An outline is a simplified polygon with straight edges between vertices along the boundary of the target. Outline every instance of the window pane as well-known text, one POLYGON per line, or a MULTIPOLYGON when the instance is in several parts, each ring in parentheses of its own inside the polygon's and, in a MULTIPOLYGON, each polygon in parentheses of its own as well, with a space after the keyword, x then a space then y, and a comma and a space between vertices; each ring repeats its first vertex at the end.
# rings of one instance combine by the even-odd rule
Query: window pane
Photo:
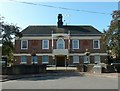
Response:
POLYGON ((42 57, 42 63, 48 63, 49 59, 49 57, 45 55, 43 56, 42 57))
POLYGON ((48 49, 49 47, 49 40, 43 40, 42 44, 43 48, 44 49, 48 49))
POLYGON ((21 56, 21 62, 27 62, 27 56, 21 56))
POLYGON ((73 40, 72 45, 73 45, 73 49, 78 49, 79 47, 79 41, 77 40, 73 40))
POLYGON ((99 48, 99 40, 94 40, 94 48, 99 48))
POLYGON ((64 40, 62 39, 58 39, 57 44, 57 49, 64 49, 64 40))
POLYGON ((75 55, 77 56, 73 56, 73 63, 79 63, 79 56, 75 55))
POLYGON ((100 57, 101 56, 97 55, 93 57, 95 58, 94 59, 95 63, 100 63, 100 57))
POLYGON ((25 49, 27 48, 27 41, 23 40, 25 41, 22 41, 22 48, 25 49))
POLYGON ((44 48, 48 48, 48 41, 46 39, 44 42, 44 48))

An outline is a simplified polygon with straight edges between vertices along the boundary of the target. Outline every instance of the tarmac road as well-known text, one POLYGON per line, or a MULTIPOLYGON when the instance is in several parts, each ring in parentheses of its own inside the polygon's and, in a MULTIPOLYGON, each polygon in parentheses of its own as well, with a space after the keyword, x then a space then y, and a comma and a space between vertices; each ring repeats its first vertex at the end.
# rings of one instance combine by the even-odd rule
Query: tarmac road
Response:
POLYGON ((51 75, 43 77, 36 77, 26 78, 14 80, 6 81, 7 82, 2 82, 2 89, 118 89, 118 78, 114 78, 94 76, 87 76, 73 75, 67 74, 69 75, 57 75, 55 76, 51 75))

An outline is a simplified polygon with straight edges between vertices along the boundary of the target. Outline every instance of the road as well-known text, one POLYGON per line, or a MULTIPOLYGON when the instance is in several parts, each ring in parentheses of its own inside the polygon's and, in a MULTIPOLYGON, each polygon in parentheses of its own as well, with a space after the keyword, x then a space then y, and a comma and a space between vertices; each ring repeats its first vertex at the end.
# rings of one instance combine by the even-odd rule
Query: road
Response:
POLYGON ((5 89, 118 89, 118 78, 112 78, 102 77, 92 76, 88 76, 72 75, 61 75, 63 76, 57 75, 59 76, 52 76, 38 77, 26 78, 14 80, 6 81, 7 82, 2 82, 2 88, 5 89))

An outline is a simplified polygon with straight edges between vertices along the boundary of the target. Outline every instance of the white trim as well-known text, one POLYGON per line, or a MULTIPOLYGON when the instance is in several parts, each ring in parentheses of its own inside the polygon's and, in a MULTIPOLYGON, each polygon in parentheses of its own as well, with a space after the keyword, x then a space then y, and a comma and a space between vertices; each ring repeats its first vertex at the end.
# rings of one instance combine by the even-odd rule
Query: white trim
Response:
POLYGON ((21 40, 21 46, 21 50, 27 50, 28 48, 28 40, 21 40), (23 45, 23 41, 27 41, 27 48, 22 48, 23 47, 22 43, 23 45))
POLYGON ((31 62, 33 65, 33 63, 36 64, 39 62, 31 62))
POLYGON ((79 48, 79 40, 75 39, 73 40, 72 41, 72 49, 80 49, 79 48), (74 41, 78 41, 77 42, 78 47, 76 48, 74 46, 74 41))
MULTIPOLYGON (((103 56, 107 56, 107 53, 90 53, 90 56, 98 55, 103 56)), ((70 53, 69 56, 77 55, 82 56, 86 55, 84 54, 86 53, 70 53)), ((12 54, 15 56, 25 56, 23 55, 27 56, 31 56, 31 54, 26 54, 22 53, 20 54, 12 54)), ((36 56, 43 56, 44 55, 53 56, 53 54, 51 53, 47 54, 49 53, 45 54, 36 54, 36 56)))
MULTIPOLYGON (((52 36, 49 36, 39 37, 33 36, 35 37, 23 37, 18 40, 47 40, 52 39, 52 36)), ((16 40, 18 39, 17 37, 16 40)))
MULTIPOLYGON (((90 53, 90 56, 98 55, 103 56, 107 56, 107 53, 90 53)), ((84 56, 86 54, 84 53, 76 53, 72 54, 72 53, 68 55, 72 56, 75 55, 84 56)))
MULTIPOLYGON (((98 55, 103 56, 107 56, 107 53, 90 53, 90 56, 98 55)), ((84 53, 73 53, 72 55, 72 53, 68 55, 72 56, 75 55, 84 56, 86 54, 84 53)))
POLYGON ((44 56, 42 55, 52 56, 54 54, 50 53, 52 54, 35 54, 38 56, 44 56))
POLYGON ((68 36, 68 34, 64 33, 55 33, 57 34, 52 34, 53 38, 57 38, 59 36, 63 36, 65 38, 69 37, 68 36))
POLYGON ((49 64, 49 60, 48 62, 43 62, 42 60, 42 64, 49 64))
POLYGON ((85 53, 76 53, 72 54, 72 53, 68 55, 72 56, 76 55, 83 56, 85 55, 85 53))
POLYGON ((49 49, 49 40, 42 40, 42 49, 49 49), (44 41, 48 41, 47 42, 48 47, 46 48, 44 48, 44 41))
POLYGON ((15 56, 31 56, 31 54, 26 54, 23 53, 19 54, 12 54, 15 56))
POLYGON ((20 64, 27 64, 27 62, 20 62, 20 64))
POLYGON ((97 39, 98 40, 102 37, 98 36, 81 36, 77 37, 71 36, 71 39, 77 39, 82 40, 80 39, 85 40, 87 40, 85 39, 90 40, 97 39))
POLYGON ((93 41, 93 49, 100 49, 100 40, 96 40, 98 39, 94 40, 93 41), (98 41, 98 48, 95 48, 94 45, 94 41, 98 41))
POLYGON ((103 56, 107 56, 107 53, 91 53, 90 56, 98 55, 103 56))
MULTIPOLYGON (((52 39, 52 36, 46 36, 40 37, 36 36, 32 37, 24 37, 24 36, 21 38, 17 38, 16 36, 15 40, 44 40, 42 39, 47 40, 48 40, 52 39)), ((86 40, 86 39, 89 40, 94 40, 92 39, 96 40, 95 39, 99 40, 101 37, 102 36, 91 36, 87 35, 89 36, 81 36, 77 37, 76 35, 76 37, 72 36, 69 37, 72 39, 86 40)), ((57 39, 57 37, 53 38, 53 39, 57 39)), ((64 39, 68 39, 66 36, 64 39)))
MULTIPOLYGON (((23 53, 19 54, 12 54, 15 56, 31 56, 31 54, 26 54, 23 53)), ((45 55, 52 56, 54 54, 50 53, 52 54, 36 54, 36 56, 41 56, 45 55)))

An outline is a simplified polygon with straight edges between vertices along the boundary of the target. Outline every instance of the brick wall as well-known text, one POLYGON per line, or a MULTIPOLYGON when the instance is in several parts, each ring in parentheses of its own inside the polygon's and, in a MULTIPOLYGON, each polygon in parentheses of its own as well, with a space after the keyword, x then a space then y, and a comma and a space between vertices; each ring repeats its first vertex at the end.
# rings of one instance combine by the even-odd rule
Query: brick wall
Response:
MULTIPOLYGON (((36 53, 52 53, 52 40, 49 40, 49 49, 42 49, 42 40, 28 40, 28 49, 26 50, 21 50, 21 41, 20 40, 16 40, 15 43, 15 53, 31 53, 34 48, 36 51, 36 53)), ((71 39, 70 46, 70 53, 84 53, 86 50, 87 48, 89 52, 94 53, 105 53, 105 49, 104 51, 103 47, 101 43, 100 49, 93 49, 93 40, 79 40, 79 49, 72 49, 72 41, 71 39)), ((65 40, 65 47, 67 50, 68 46, 68 40, 65 40)), ((54 40, 54 49, 56 49, 56 46, 57 40, 54 40)))
MULTIPOLYGON (((52 53, 52 40, 49 40, 49 49, 42 49, 42 40, 28 40, 28 49, 26 50, 21 50, 21 42, 20 40, 16 40, 15 43, 15 52, 13 52, 17 54, 24 53, 31 54, 32 50, 35 49, 36 51, 36 53, 40 54, 45 54, 52 53)), ((102 44, 101 43, 100 49, 93 49, 93 40, 79 40, 79 49, 72 49, 72 40, 70 40, 70 53, 85 53, 85 52, 87 48, 89 52, 92 53, 105 53, 105 51, 102 44)), ((21 58, 20 56, 16 56, 15 59, 16 60, 18 61, 14 61, 14 64, 20 64, 21 58)), ((38 64, 42 64, 42 55, 41 56, 37 56, 38 58, 38 64)), ((27 64, 31 64, 31 56, 28 56, 27 63, 27 64)), ((53 61, 52 56, 49 56, 49 63, 52 64, 53 64, 53 61)), ((101 58, 102 62, 106 62, 106 56, 101 56, 101 58)), ((65 47, 67 50, 68 46, 68 41, 69 40, 65 39, 65 47)), ((94 63, 94 56, 91 56, 90 59, 91 63, 94 63)), ((56 47, 57 39, 54 39, 54 49, 56 49, 56 47)), ((70 62, 68 63, 72 64, 73 62, 72 56, 70 56, 70 62)), ((83 56, 80 56, 80 63, 83 63, 83 56)))

